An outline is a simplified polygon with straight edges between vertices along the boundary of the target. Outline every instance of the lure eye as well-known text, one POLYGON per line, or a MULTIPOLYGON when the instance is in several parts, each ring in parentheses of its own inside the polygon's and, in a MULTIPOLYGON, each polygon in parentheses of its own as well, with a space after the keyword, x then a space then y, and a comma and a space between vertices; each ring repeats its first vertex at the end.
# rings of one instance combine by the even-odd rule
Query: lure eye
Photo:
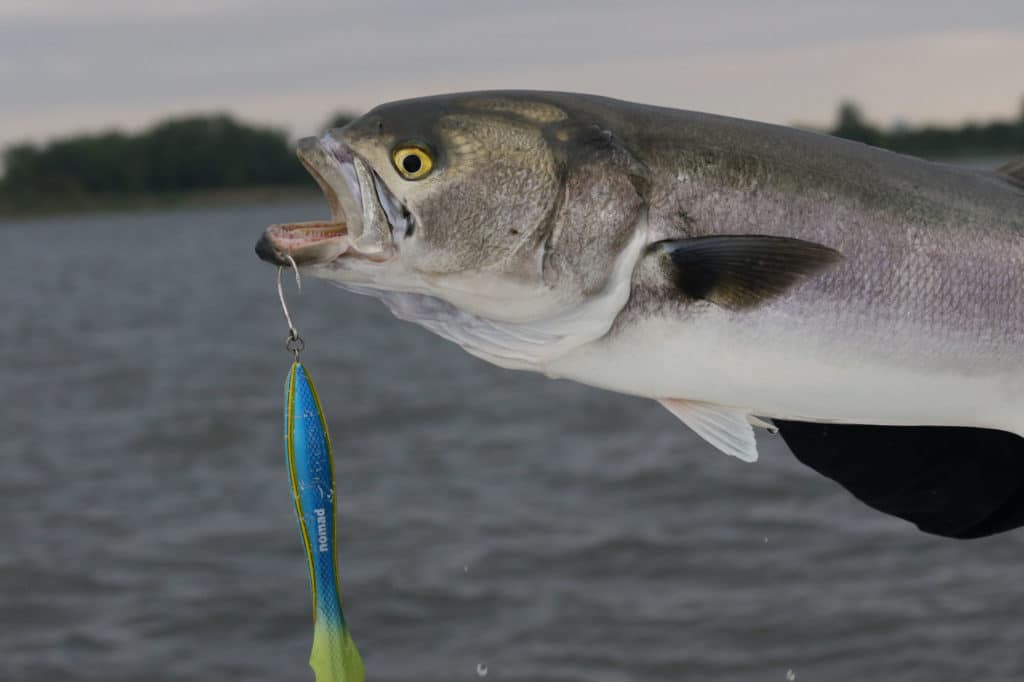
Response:
POLYGON ((424 178, 432 171, 433 161, 429 152, 422 147, 409 145, 396 147, 392 156, 393 162, 400 175, 407 180, 418 180, 424 178))

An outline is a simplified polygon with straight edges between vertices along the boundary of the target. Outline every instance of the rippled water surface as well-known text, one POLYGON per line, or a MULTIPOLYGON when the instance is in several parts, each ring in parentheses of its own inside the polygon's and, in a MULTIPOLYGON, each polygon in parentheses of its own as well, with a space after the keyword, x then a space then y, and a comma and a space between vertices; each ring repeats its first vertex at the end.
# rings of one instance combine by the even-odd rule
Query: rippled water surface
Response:
MULTIPOLYGON (((347 613, 372 681, 492 680, 546 682, 817 680, 1009 680, 1024 677, 1023 535, 1019 532, 970 543, 932 538, 862 506, 833 484, 798 464, 778 439, 763 437, 759 464, 746 465, 706 447, 657 404, 489 366, 420 329, 393 319, 378 303, 308 280, 292 311, 309 345, 304 359, 317 382, 332 427, 340 496, 341 572, 347 613)), ((52 219, 0 224, 5 253, 0 326, 0 462, 0 681, 313 680, 306 663, 312 635, 308 580, 280 447, 281 386, 288 364, 271 268, 255 260, 251 246, 265 224, 321 216, 322 204, 287 205, 52 219)))

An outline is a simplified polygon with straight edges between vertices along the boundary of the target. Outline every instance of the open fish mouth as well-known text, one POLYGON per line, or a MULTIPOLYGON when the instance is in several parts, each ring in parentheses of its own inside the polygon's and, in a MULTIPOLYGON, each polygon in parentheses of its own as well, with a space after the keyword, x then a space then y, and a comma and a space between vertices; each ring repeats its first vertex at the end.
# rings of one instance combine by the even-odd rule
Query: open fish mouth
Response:
POLYGON ((273 225, 266 229, 256 245, 256 253, 263 260, 280 265, 290 264, 291 260, 302 264, 322 263, 332 261, 349 250, 349 242, 346 222, 340 221, 310 221, 306 222, 279 224, 273 225))
POLYGON ((367 163, 328 134, 321 138, 305 138, 299 141, 297 151, 298 158, 320 187, 329 206, 331 219, 325 220, 275 224, 266 229, 256 244, 256 253, 262 260, 279 265, 314 265, 327 263, 344 256, 385 262, 395 254, 395 232, 405 233, 411 218, 400 202, 367 163))

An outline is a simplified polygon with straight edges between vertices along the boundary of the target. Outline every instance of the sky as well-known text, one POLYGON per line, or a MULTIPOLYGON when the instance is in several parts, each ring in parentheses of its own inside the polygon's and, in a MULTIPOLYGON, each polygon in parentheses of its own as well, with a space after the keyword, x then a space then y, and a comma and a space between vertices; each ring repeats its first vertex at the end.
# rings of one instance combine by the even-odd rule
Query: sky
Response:
POLYGON ((0 0, 0 145, 115 127, 138 129, 166 115, 200 111, 230 111, 249 121, 273 123, 296 137, 317 132, 334 110, 363 111, 382 101, 461 90, 524 88, 587 92, 643 102, 783 123, 829 125, 840 99, 854 98, 874 122, 948 123, 1018 116, 1024 95, 1024 1, 844 0, 591 2, 451 0, 276 0, 0 0))

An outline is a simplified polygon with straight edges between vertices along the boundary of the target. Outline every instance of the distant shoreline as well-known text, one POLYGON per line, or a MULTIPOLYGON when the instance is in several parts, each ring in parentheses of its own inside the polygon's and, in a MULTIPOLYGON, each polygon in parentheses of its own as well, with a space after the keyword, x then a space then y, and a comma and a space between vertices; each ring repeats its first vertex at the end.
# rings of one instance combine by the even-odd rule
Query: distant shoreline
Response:
POLYGON ((14 219, 69 215, 83 215, 105 213, 115 213, 154 209, 163 210, 227 206, 309 200, 314 201, 322 197, 322 193, 314 186, 304 187, 289 185, 223 189, 215 189, 162 193, 88 196, 70 202, 64 197, 50 205, 35 204, 24 207, 11 207, 0 204, 0 221, 14 219))

